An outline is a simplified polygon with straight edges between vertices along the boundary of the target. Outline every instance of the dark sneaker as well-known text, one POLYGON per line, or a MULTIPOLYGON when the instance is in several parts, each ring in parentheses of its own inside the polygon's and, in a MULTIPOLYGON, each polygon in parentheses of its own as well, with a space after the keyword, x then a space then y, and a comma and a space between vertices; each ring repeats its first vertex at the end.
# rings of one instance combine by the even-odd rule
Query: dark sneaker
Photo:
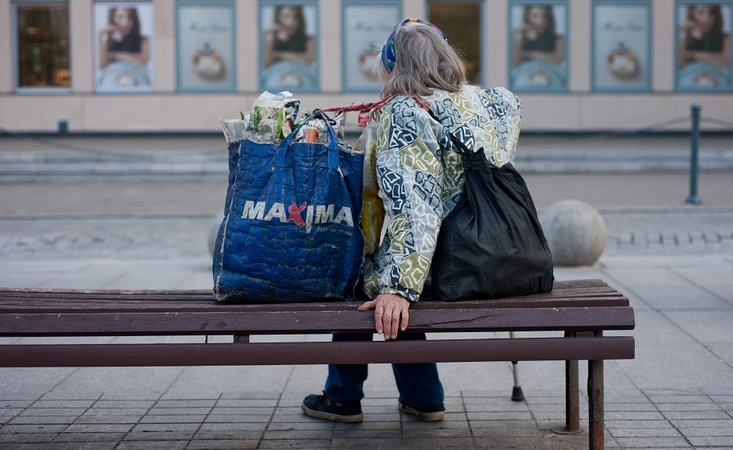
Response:
POLYGON ((301 406, 302 411, 307 415, 311 417, 345 423, 354 423, 363 421, 363 415, 359 401, 349 402, 335 402, 323 395, 312 394, 306 397, 301 406))
POLYGON ((444 420, 445 412, 445 408, 443 403, 431 407, 421 408, 419 409, 411 407, 404 403, 401 397, 398 402, 399 408, 402 412, 414 415, 424 421, 431 422, 444 420))

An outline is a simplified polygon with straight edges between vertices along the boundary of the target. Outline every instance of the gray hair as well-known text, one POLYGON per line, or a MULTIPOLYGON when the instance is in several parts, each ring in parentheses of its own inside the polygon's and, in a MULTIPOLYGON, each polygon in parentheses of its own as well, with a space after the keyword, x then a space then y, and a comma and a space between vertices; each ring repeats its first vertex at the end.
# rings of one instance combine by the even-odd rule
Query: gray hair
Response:
POLYGON ((394 94, 407 95, 427 96, 433 94, 433 88, 441 89, 450 92, 457 92, 466 81, 465 64, 454 48, 449 45, 438 32, 430 26, 418 23, 405 23, 399 27, 394 36, 396 60, 394 70, 387 77, 381 93, 381 98, 386 98, 394 94))

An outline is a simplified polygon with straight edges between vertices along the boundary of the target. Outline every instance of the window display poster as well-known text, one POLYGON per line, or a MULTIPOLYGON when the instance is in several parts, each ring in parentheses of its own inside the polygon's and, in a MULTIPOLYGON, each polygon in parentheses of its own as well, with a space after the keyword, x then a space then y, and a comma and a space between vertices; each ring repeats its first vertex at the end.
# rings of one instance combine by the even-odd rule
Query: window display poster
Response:
POLYGON ((304 92, 318 90, 318 67, 316 54, 317 24, 317 8, 315 4, 275 4, 267 3, 260 6, 260 21, 262 33, 261 71, 260 88, 274 93, 285 90, 304 92))
POLYGON ((511 24, 510 28, 511 38, 511 43, 510 87, 517 90, 567 90, 567 60, 566 56, 567 26, 567 4, 515 4, 511 6, 510 15, 511 24))
POLYGON ((593 49, 592 71, 593 75, 593 88, 599 90, 649 90, 651 77, 651 55, 650 50, 651 34, 650 25, 651 13, 649 4, 615 3, 594 4, 593 49))
POLYGON ((131 2, 109 3, 94 3, 95 84, 97 92, 148 92, 153 90, 153 42, 154 38, 153 5, 149 2, 131 2))
POLYGON ((731 59, 731 3, 684 3, 677 5, 677 52, 676 85, 678 90, 733 90, 731 59))
POLYGON ((380 91, 383 84, 379 71, 383 70, 381 66, 381 48, 395 25, 400 20, 398 4, 348 4, 344 4, 344 15, 343 30, 344 36, 343 59, 344 67, 343 71, 344 89, 355 91, 380 91))
POLYGON ((177 67, 178 89, 184 91, 235 91, 235 49, 234 4, 193 4, 183 3, 178 5, 177 14, 177 67))

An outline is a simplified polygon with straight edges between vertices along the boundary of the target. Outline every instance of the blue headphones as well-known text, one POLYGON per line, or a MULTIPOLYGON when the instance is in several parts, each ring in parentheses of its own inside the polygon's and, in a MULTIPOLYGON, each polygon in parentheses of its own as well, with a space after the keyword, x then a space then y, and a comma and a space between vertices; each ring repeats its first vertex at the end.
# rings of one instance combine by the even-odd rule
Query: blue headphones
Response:
POLYGON ((395 26, 382 48, 381 55, 381 59, 385 68, 391 73, 395 66, 396 60, 396 56, 394 39, 396 32, 402 25, 410 22, 419 23, 429 26, 438 31, 444 40, 447 42, 447 38, 441 29, 435 25, 422 19, 414 18, 406 18, 395 26))

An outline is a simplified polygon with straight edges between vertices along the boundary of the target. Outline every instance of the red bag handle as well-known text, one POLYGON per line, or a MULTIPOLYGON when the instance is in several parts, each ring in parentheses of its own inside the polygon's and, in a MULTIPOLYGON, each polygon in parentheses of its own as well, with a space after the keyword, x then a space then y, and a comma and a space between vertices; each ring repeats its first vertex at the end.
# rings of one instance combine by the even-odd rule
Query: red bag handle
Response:
POLYGON ((353 102, 349 105, 344 107, 334 107, 323 109, 323 111, 330 112, 368 112, 380 108, 385 104, 392 99, 398 95, 396 94, 376 102, 362 103, 364 102, 353 102))
POLYGON ((367 103, 359 102, 353 102, 349 105, 344 107, 333 107, 321 110, 325 112, 335 112, 339 113, 354 112, 359 112, 358 125, 359 127, 364 128, 368 125, 369 118, 369 114, 371 111, 380 109, 390 100, 397 96, 397 94, 393 94, 393 95, 377 102, 371 102, 367 103))

